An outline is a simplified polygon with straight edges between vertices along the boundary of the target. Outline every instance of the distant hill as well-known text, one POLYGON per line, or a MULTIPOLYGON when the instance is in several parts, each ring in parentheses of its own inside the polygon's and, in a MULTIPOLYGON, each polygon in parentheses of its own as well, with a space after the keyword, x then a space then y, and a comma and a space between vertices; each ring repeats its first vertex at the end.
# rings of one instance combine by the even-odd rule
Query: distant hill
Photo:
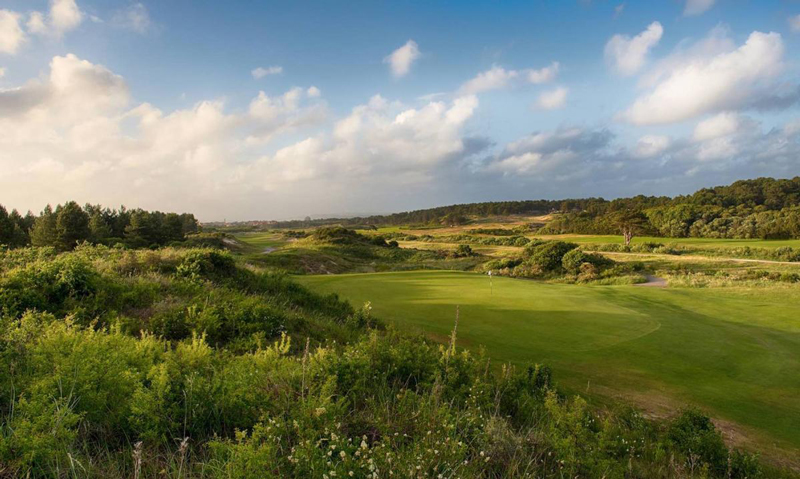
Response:
POLYGON ((621 211, 643 211, 650 222, 644 226, 651 234, 673 237, 689 236, 729 238, 777 238, 800 237, 800 176, 789 179, 762 178, 738 181, 730 185, 702 189, 690 195, 673 197, 639 196, 610 200, 596 198, 547 200, 505 201, 459 204, 385 215, 347 218, 333 218, 274 222, 271 226, 279 228, 298 228, 337 224, 353 227, 364 226, 463 224, 481 218, 496 216, 534 216, 555 213, 543 232, 601 234, 617 233, 618 229, 613 220, 614 215, 621 211))

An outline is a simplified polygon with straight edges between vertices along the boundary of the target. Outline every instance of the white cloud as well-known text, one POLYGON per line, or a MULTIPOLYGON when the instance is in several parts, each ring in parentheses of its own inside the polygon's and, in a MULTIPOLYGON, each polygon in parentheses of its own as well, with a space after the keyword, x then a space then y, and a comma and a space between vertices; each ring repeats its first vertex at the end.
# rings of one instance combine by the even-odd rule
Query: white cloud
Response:
POLYGON ((657 135, 645 135, 639 139, 634 151, 634 156, 641 158, 651 158, 662 154, 669 147, 671 142, 669 137, 657 135))
POLYGON ((624 11, 626 4, 622 3, 614 7, 614 17, 615 19, 622 15, 624 11))
POLYGON ((559 62, 554 62, 550 65, 538 70, 531 69, 526 71, 528 83, 537 84, 547 83, 554 80, 559 72, 560 66, 559 62))
POLYGON ((605 56, 607 60, 617 72, 623 75, 631 75, 636 73, 643 67, 646 62, 649 51, 658 44, 663 34, 663 28, 660 23, 656 21, 650 24, 644 31, 632 38, 628 35, 616 34, 608 41, 605 47, 605 56))
POLYGON ((405 44, 391 53, 391 54, 384 58, 384 62, 389 64, 393 75, 396 77, 402 77, 409 73, 411 67, 414 61, 419 58, 420 52, 417 43, 412 40, 408 40, 405 44))
POLYGON ((44 15, 41 12, 35 11, 30 14, 28 21, 26 25, 28 30, 32 33, 37 34, 47 34, 48 28, 46 24, 44 15))
POLYGON ((538 108, 549 110, 557 109, 563 107, 566 101, 568 93, 568 89, 565 87, 556 87, 558 88, 541 93, 537 100, 537 104, 538 108))
POLYGON ((464 83, 459 89, 459 93, 463 95, 470 95, 493 90, 502 89, 510 87, 519 81, 524 81, 533 84, 539 84, 551 82, 556 78, 560 68, 559 62, 553 62, 548 66, 540 69, 508 70, 502 67, 495 65, 490 69, 480 73, 475 77, 464 83))
POLYGON ((17 53, 18 49, 25 42, 25 34, 20 24, 20 14, 6 10, 0 10, 0 53, 4 53, 12 55, 17 53))
POLYGON ((465 129, 479 103, 474 96, 459 97, 451 101, 432 101, 415 108, 377 96, 334 122, 315 87, 295 88, 275 97, 260 92, 245 111, 229 112, 221 100, 204 100, 189 108, 166 112, 150 104, 132 104, 125 80, 102 66, 69 55, 52 59, 49 74, 11 89, 0 90, 0 160, 4 173, 0 175, 0 190, 4 192, 4 203, 34 209, 69 198, 84 201, 196 212, 208 219, 225 216, 253 217, 298 215, 310 208, 343 208, 350 197, 363 201, 371 195, 402 195, 436 177, 436 171, 477 150, 477 144, 465 137, 465 129))
POLYGON ((271 66, 267 68, 257 67, 251 71, 251 75, 256 79, 261 79, 267 76, 280 74, 283 72, 283 68, 280 66, 271 66))
POLYGON ((800 14, 789 17, 788 21, 791 29, 794 32, 800 32, 800 14))
POLYGON ((498 66, 493 66, 491 69, 480 73, 474 78, 463 84, 459 90, 461 94, 475 94, 487 91, 504 88, 508 86, 512 80, 518 77, 519 73, 513 70, 507 70, 498 66))
POLYGON ((82 21, 83 16, 75 1, 76 0, 51 0, 50 9, 50 22, 56 33, 59 34, 69 31, 77 27, 82 21))
POLYGON ((699 15, 705 12, 711 8, 714 4, 716 0, 687 0, 686 3, 683 14, 686 16, 692 16, 699 15))
POLYGON ((658 81, 652 90, 638 98, 631 107, 620 116, 633 124, 661 124, 681 121, 704 114, 750 106, 757 106, 758 102, 783 101, 773 97, 776 90, 773 84, 761 89, 765 81, 773 79, 782 71, 784 48, 780 34, 752 32, 745 44, 734 50, 709 57, 687 57, 673 67, 663 80, 658 81))
POLYGON ((111 23, 116 26, 130 30, 141 34, 145 34, 151 29, 153 25, 146 6, 141 3, 135 3, 115 13, 112 18, 111 23))
POLYGON ((4 77, 6 73, 6 69, 4 67, 0 67, 0 78, 2 78, 4 77))
POLYGON ((74 0, 50 0, 50 8, 46 17, 42 12, 34 11, 30 13, 28 21, 26 25, 30 33, 42 35, 48 35, 59 38, 64 34, 78 27, 81 23, 83 19, 83 14, 74 0))
POLYGON ((696 141, 703 141, 729 135, 736 132, 739 128, 740 124, 740 120, 737 114, 730 112, 724 112, 719 114, 698 123, 695 127, 692 138, 696 141))
POLYGON ((584 174, 586 170, 575 166, 581 163, 591 164, 603 155, 612 137, 610 133, 604 130, 598 131, 589 131, 582 128, 573 127, 534 133, 509 144, 505 147, 502 153, 485 165, 485 171, 513 175, 537 176, 543 180, 573 178, 584 174))

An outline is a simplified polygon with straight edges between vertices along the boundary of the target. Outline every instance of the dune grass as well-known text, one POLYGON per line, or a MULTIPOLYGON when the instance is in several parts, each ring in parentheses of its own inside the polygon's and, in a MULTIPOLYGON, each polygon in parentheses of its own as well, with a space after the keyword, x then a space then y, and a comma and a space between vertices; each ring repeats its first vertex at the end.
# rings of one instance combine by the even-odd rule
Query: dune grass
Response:
POLYGON ((303 277, 297 280, 321 292, 336 292, 357 305, 370 300, 376 314, 403 329, 416 330, 444 341, 453 326, 456 305, 460 305, 459 341, 470 348, 484 346, 492 359, 520 364, 543 362, 552 366, 562 387, 597 398, 624 397, 654 413, 668 413, 689 404, 698 405, 722 420, 730 421, 743 443, 777 445, 778 454, 794 455, 800 451, 800 335, 800 288, 748 290, 744 288, 712 289, 587 286, 553 284, 494 277, 492 289, 487 276, 470 273, 448 272, 402 272, 394 273, 303 277))
MULTIPOLYGON (((800 239, 782 240, 740 239, 700 238, 672 238, 641 236, 633 238, 632 244, 651 243, 674 244, 698 247, 718 247, 737 248, 746 246, 754 248, 800 247, 800 239)), ((539 235, 534 237, 545 239, 556 239, 575 242, 581 244, 623 244, 623 239, 621 235, 578 235, 566 234, 564 235, 539 235)))

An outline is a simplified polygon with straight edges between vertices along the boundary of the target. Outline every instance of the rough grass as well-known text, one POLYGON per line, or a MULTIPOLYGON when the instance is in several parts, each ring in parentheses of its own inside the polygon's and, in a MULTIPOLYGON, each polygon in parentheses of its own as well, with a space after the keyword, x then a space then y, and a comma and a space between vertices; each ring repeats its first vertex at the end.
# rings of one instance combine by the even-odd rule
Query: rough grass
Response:
POLYGON ((300 278, 302 283, 322 292, 337 292, 357 305, 370 300, 377 315, 407 330, 421 330, 434 338, 445 338, 453 325, 455 306, 460 305, 459 337, 470 347, 485 346, 490 357, 519 364, 542 362, 552 365, 562 385, 572 390, 607 397, 624 396, 646 407, 665 403, 668 409, 691 403, 707 409, 717 417, 733 424, 744 442, 763 450, 778 444, 777 456, 796 457, 800 450, 800 319, 800 287, 752 290, 744 288, 712 289, 671 288, 667 289, 549 284, 495 277, 491 289, 488 276, 451 272, 409 272, 300 278))

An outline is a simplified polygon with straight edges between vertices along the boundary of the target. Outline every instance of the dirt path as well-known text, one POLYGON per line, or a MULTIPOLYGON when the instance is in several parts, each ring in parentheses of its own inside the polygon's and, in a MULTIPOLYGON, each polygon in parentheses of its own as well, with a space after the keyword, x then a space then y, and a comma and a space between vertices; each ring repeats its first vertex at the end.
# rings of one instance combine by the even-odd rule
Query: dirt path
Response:
POLYGON ((666 288, 668 285, 666 279, 654 276, 649 274, 645 276, 647 281, 645 283, 641 283, 635 284, 635 286, 644 287, 649 287, 666 288))

